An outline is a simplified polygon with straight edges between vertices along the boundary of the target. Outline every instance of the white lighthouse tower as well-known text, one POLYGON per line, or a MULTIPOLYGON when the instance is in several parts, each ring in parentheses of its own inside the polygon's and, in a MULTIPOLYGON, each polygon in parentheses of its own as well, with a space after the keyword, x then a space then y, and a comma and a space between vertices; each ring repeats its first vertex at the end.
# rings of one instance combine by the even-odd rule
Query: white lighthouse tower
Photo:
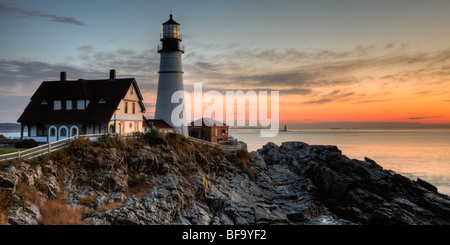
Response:
MULTIPOLYGON (((184 52, 184 47, 180 44, 182 40, 182 36, 180 33, 180 24, 173 20, 173 15, 170 13, 170 18, 167 22, 163 23, 163 32, 161 35, 161 43, 158 47, 158 53, 160 53, 160 65, 158 86, 156 107, 155 114, 155 119, 161 119, 172 126, 179 133, 181 133, 187 136, 188 134, 187 128, 185 124, 178 126, 181 122, 172 122, 172 113, 174 109, 179 106, 183 102, 177 103, 172 103, 171 100, 173 93, 180 90, 184 91, 182 64, 181 57, 184 52)), ((185 118, 185 108, 183 108, 181 116, 177 116, 177 118, 185 118)))

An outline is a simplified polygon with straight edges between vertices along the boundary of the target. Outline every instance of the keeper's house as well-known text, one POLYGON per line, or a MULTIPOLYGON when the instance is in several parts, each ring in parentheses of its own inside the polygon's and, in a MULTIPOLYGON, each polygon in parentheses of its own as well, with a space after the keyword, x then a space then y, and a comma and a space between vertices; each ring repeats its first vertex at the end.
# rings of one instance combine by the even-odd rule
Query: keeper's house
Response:
POLYGON ((225 124, 210 118, 202 118, 195 121, 192 121, 188 127, 189 136, 211 142, 218 143, 223 143, 228 141, 228 134, 229 126, 225 124))
POLYGON ((135 78, 116 78, 116 71, 111 69, 109 79, 97 80, 67 80, 66 72, 61 72, 59 81, 44 81, 31 98, 30 102, 18 120, 21 125, 21 139, 33 139, 40 143, 54 142, 72 136, 90 134, 119 133, 143 132, 142 118, 145 110, 142 97, 135 78), (24 132, 28 132, 28 136, 24 136, 24 132))

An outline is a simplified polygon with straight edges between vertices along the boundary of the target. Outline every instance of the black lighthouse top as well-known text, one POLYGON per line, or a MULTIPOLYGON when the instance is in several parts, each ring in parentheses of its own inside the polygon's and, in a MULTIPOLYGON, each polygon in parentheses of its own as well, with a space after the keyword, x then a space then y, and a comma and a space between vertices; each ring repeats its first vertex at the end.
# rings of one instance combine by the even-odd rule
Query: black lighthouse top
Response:
POLYGON ((163 44, 158 46, 158 52, 160 53, 166 51, 180 51, 184 53, 184 48, 180 43, 182 40, 182 36, 180 33, 180 24, 173 20, 173 16, 174 15, 170 14, 170 19, 162 24, 163 26, 163 32, 161 35, 161 39, 162 43, 163 44))
POLYGON ((173 24, 178 25, 180 24, 178 23, 177 22, 173 20, 173 16, 174 15, 170 14, 170 19, 166 22, 162 24, 164 25, 169 24, 173 24))

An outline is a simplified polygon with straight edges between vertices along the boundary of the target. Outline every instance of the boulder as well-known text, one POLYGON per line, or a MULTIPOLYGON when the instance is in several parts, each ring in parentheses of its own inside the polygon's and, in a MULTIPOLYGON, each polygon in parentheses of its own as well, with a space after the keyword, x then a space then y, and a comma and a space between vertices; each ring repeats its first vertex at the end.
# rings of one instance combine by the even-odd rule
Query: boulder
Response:
POLYGON ((6 191, 11 191, 9 192, 14 193, 16 190, 16 186, 20 179, 19 176, 19 172, 13 166, 9 166, 10 167, 6 168, 6 171, 0 171, 0 188, 6 191))
POLYGON ((128 176, 124 171, 123 169, 119 169, 115 171, 105 171, 103 172, 95 179, 93 187, 98 190, 99 190, 107 192, 124 192, 127 190, 128 186, 128 182, 127 180, 128 176))
POLYGON ((58 195, 60 191, 60 187, 55 176, 51 175, 49 176, 48 176, 45 182, 45 186, 46 185, 49 192, 49 195, 54 198, 58 195))
POLYGON ((37 221, 40 217, 40 211, 37 205, 31 205, 29 206, 24 207, 26 208, 20 207, 15 207, 9 210, 8 213, 8 220, 9 224, 14 225, 38 225, 37 221))
POLYGON ((417 178, 416 183, 428 190, 434 193, 438 193, 438 188, 433 185, 419 178, 417 178))

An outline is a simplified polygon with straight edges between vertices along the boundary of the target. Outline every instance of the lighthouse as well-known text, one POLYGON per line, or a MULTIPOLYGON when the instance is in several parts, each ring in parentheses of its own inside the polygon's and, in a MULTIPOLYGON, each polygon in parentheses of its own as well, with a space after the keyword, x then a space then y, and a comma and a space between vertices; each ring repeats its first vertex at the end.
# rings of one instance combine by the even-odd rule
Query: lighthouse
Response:
POLYGON ((158 53, 160 53, 160 64, 158 85, 157 98, 155 113, 155 119, 161 119, 163 120, 174 128, 176 132, 181 133, 187 136, 188 133, 186 124, 181 124, 180 121, 172 121, 172 113, 176 107, 183 106, 181 114, 175 117, 185 119, 186 112, 185 111, 183 97, 181 101, 174 103, 171 102, 172 95, 177 91, 184 91, 182 63, 182 55, 184 52, 184 47, 180 44, 182 40, 182 36, 180 32, 180 24, 173 20, 173 15, 170 13, 170 19, 163 24, 163 32, 160 39, 161 43, 158 47, 158 53))

